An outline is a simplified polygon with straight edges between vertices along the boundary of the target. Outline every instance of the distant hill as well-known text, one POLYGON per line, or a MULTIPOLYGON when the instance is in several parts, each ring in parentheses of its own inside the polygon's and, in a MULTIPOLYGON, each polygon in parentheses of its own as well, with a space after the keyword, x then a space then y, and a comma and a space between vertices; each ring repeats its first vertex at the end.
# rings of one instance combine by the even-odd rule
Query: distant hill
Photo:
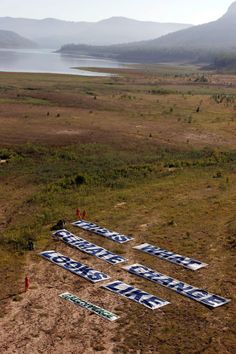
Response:
POLYGON ((14 32, 10 31, 0 30, 0 48, 7 48, 11 49, 16 48, 32 48, 36 46, 36 44, 29 40, 21 36, 14 32))
POLYGON ((50 18, 41 20, 19 18, 3 17, 0 20, 0 29, 11 30, 36 42, 42 47, 54 48, 58 48, 64 44, 69 43, 77 43, 95 45, 106 45, 153 39, 175 31, 191 27, 189 24, 163 23, 139 21, 122 17, 114 17, 97 22, 76 22, 64 21, 50 18))
POLYGON ((180 47, 187 49, 187 48, 204 49, 228 49, 236 50, 236 2, 234 2, 229 8, 226 14, 216 21, 209 23, 197 26, 174 33, 172 33, 152 41, 147 41, 145 44, 146 47, 179 48, 180 47))
POLYGON ((143 41, 122 45, 97 47, 91 46, 68 45, 61 48, 61 52, 66 53, 74 53, 91 55, 103 57, 107 57, 134 62, 159 62, 176 61, 187 62, 191 61, 212 62, 217 56, 223 52, 233 53, 236 52, 236 1, 229 8, 226 14, 216 21, 182 30, 161 37, 153 40, 143 41))

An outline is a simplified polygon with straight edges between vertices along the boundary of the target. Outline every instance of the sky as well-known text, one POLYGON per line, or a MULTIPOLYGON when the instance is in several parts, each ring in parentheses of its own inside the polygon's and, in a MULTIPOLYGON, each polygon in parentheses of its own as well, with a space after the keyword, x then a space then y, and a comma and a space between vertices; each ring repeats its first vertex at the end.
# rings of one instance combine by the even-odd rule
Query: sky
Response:
POLYGON ((75 21, 96 21, 114 16, 123 16, 140 20, 144 20, 160 22, 172 22, 198 24, 209 22, 215 20, 223 15, 234 0, 39 0, 0 0, 0 16, 20 17, 41 19, 50 17, 75 21))

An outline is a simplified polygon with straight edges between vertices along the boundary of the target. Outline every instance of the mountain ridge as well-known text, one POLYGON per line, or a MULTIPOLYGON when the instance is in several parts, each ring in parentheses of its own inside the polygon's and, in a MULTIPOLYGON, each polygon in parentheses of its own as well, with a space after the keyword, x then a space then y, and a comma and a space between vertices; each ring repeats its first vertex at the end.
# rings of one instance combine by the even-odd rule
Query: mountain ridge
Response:
POLYGON ((61 52, 96 56, 112 58, 123 61, 138 62, 157 62, 174 61, 208 62, 214 60, 215 57, 225 52, 230 53, 232 52, 236 54, 236 2, 233 2, 225 14, 215 21, 174 32, 152 40, 136 42, 121 45, 105 46, 101 47, 68 45, 61 48, 61 52))
POLYGON ((7 30, 11 30, 38 43, 42 47, 57 48, 67 43, 80 43, 94 45, 107 45, 132 42, 156 38, 168 33, 184 28, 188 28, 192 25, 187 24, 165 23, 146 21, 142 21, 131 19, 124 17, 114 17, 94 22, 76 21, 67 21, 51 18, 47 18, 39 20, 9 17, 0 17, 0 29, 7 30))
POLYGON ((2 30, 0 30, 0 48, 7 49, 13 49, 20 48, 25 49, 32 48, 36 47, 36 44, 28 39, 19 35, 16 33, 12 31, 2 30))
POLYGON ((231 4, 226 13, 217 20, 204 24, 192 27, 193 28, 184 29, 175 33, 171 33, 154 40, 147 41, 145 45, 153 45, 161 47, 182 47, 186 48, 186 47, 198 49, 210 49, 208 48, 217 49, 222 49, 226 48, 231 49, 236 49, 236 38, 234 34, 236 31, 236 2, 231 4))

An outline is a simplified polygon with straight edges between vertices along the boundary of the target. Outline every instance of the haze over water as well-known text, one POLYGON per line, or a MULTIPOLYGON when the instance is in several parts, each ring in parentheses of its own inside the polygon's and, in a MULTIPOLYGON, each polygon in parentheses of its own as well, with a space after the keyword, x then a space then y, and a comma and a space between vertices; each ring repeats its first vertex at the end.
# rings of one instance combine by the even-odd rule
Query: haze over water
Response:
POLYGON ((62 55, 58 53, 54 53, 53 50, 35 49, 25 50, 21 49, 17 50, 5 49, 0 49, 0 71, 11 72, 53 73, 89 76, 105 76, 106 74, 102 73, 98 73, 75 69, 75 67, 83 68, 84 67, 113 68, 117 68, 124 66, 120 63, 112 60, 108 60, 92 58, 82 56, 62 55))

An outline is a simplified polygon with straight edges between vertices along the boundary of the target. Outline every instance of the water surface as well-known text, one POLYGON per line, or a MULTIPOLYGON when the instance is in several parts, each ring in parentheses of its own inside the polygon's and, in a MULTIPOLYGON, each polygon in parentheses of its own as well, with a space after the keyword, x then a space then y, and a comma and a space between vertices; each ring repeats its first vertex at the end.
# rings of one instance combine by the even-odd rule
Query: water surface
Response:
POLYGON ((108 74, 102 73, 91 72, 81 69, 84 67, 86 68, 90 67, 107 68, 118 68, 123 67, 123 64, 116 61, 82 56, 67 55, 53 52, 53 50, 45 49, 40 49, 20 50, 0 49, 0 71, 9 72, 21 72, 44 73, 52 73, 93 76, 105 76, 108 74), (79 67, 80 69, 74 69, 79 67))

